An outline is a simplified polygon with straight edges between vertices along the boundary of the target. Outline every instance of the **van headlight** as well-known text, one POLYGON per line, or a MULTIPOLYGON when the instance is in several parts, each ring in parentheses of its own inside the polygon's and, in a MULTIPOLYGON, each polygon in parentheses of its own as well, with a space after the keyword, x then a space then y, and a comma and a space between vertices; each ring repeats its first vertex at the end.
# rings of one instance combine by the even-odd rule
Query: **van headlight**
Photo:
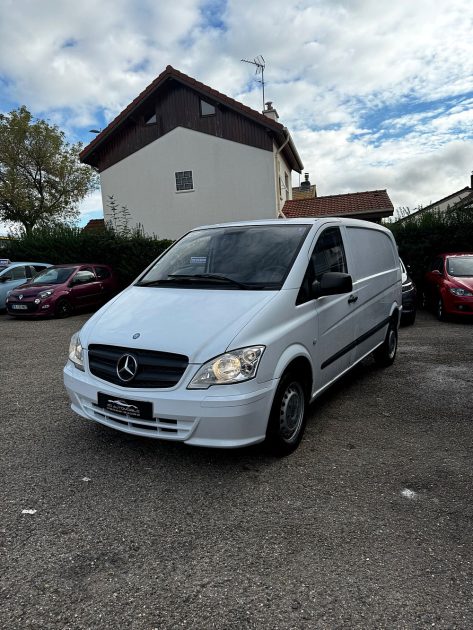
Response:
POLYGON ((78 331, 72 335, 69 348, 69 360, 73 363, 75 367, 85 372, 84 366, 83 359, 83 350, 78 331))
POLYGON ((252 346, 225 353, 205 363, 198 371, 188 386, 188 389, 206 389, 213 385, 219 385, 237 383, 249 380, 255 377, 261 357, 266 346, 252 346))

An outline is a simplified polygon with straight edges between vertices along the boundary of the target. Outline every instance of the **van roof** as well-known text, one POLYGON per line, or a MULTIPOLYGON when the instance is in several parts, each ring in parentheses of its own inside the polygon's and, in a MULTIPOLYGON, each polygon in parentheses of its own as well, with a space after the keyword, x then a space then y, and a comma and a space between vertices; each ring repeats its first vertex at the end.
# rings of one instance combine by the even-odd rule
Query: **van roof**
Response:
POLYGON ((284 218, 266 219, 246 221, 240 221, 203 225, 192 229, 191 231, 210 228, 249 226, 253 225, 257 226, 266 225, 313 225, 327 223, 338 223, 344 225, 363 227, 385 231, 389 231, 387 228, 379 224, 358 219, 335 217, 326 217, 310 218, 300 218, 288 219, 284 218))

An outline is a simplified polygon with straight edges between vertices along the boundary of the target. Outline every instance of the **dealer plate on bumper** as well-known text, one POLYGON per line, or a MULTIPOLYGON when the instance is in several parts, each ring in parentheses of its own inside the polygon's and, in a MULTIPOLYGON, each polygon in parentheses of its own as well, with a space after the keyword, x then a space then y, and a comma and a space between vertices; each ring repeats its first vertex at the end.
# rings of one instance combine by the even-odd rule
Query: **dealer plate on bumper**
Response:
POLYGON ((113 413, 134 418, 137 418, 149 420, 153 419, 153 414, 152 403, 148 402, 124 399, 120 397, 110 396, 99 392, 97 395, 97 406, 113 413))

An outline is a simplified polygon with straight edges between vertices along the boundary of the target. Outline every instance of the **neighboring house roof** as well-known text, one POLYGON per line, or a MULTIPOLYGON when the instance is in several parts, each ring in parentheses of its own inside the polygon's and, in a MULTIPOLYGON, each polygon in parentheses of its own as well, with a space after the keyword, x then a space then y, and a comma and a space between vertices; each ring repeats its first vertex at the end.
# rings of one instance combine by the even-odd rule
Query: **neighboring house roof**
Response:
POLYGON ((282 211, 287 218, 320 217, 328 216, 365 218, 375 220, 390 216, 394 213, 394 208, 386 190, 377 190, 361 192, 292 200, 286 201, 282 211))
POLYGON ((91 219, 84 227, 82 231, 101 231, 105 229, 105 224, 104 219, 91 219))
POLYGON ((472 188, 466 187, 462 189, 453 193, 414 212, 402 218, 398 219, 397 223, 399 223, 407 221, 422 214, 434 211, 436 207, 442 204, 447 203, 447 205, 450 200, 452 203, 452 207, 463 200, 464 198, 472 193, 472 188))
POLYGON ((205 96, 221 103, 263 126, 269 130, 273 131, 279 145, 283 145, 287 138, 295 165, 294 169, 299 172, 303 169, 303 165, 290 135, 284 126, 271 118, 225 95, 181 72, 168 65, 164 71, 149 85, 103 130, 80 152, 80 161, 87 162, 88 156, 113 134, 125 120, 167 81, 172 79, 181 83, 205 96))

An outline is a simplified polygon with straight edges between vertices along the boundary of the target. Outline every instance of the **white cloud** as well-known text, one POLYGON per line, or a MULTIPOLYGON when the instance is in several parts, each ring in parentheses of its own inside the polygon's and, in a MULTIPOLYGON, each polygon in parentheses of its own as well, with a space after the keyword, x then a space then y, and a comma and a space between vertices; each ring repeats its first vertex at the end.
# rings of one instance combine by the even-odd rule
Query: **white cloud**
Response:
MULTIPOLYGON (((86 132, 113 118, 169 64, 259 110, 262 106, 261 90, 254 80, 254 69, 239 60, 263 54, 266 60, 266 98, 273 101, 282 121, 292 132, 299 152, 321 195, 386 187, 395 206, 418 206, 468 185, 473 162, 471 141, 473 134, 473 59, 471 41, 473 14, 470 0, 456 0, 435 4, 430 0, 383 2, 376 0, 271 0, 182 0, 178 2, 147 0, 83 0, 79 3, 67 0, 9 2, 0 24, 0 77, 5 79, 0 109, 24 103, 36 114, 46 116, 64 128, 71 139, 91 139, 86 132), (213 28, 203 17, 209 7, 225 28, 213 28)), ((82 207, 98 207, 98 196, 86 200, 82 207)))

